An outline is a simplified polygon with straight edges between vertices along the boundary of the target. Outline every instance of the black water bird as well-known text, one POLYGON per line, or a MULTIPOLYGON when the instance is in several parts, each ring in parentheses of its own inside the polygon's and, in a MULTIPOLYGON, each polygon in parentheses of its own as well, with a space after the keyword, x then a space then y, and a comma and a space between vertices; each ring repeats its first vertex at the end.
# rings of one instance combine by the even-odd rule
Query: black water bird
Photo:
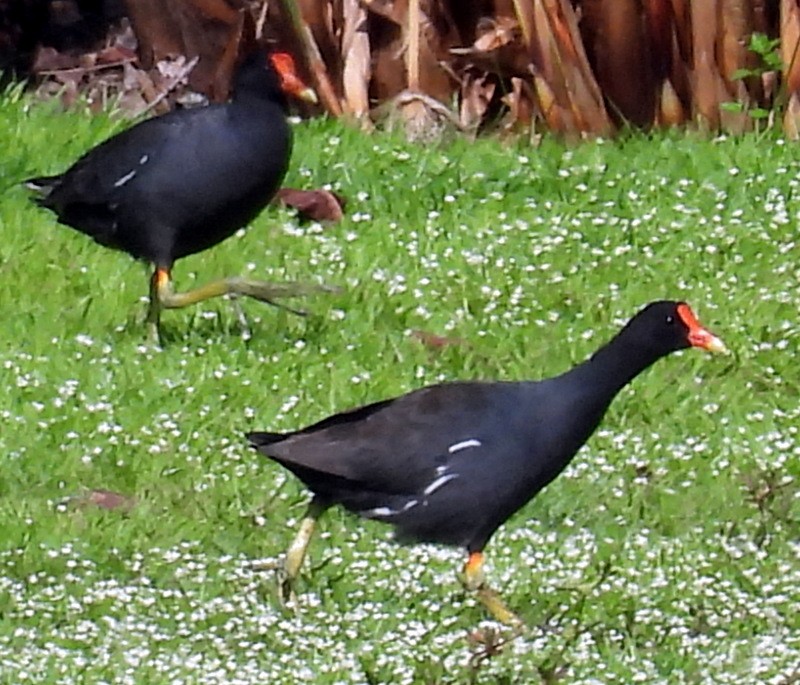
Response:
POLYGON ((495 530, 562 472, 597 427, 614 397, 631 380, 659 359, 675 351, 694 346, 718 353, 725 350, 723 343, 699 324, 688 304, 671 301, 652 302, 634 316, 615 337, 584 362, 557 377, 531 382, 453 382, 434 385, 335 415, 292 433, 251 432, 247 436, 251 445, 292 472, 311 490, 314 498, 285 559, 282 595, 288 601, 318 517, 335 503, 360 516, 391 524, 400 541, 436 543, 466 548, 468 556, 461 580, 498 620, 521 626, 520 620, 486 583, 483 570, 484 548, 495 530))
POLYGON ((225 278, 182 293, 174 291, 171 275, 174 261, 217 245, 253 220, 272 199, 287 172, 292 148, 292 133, 287 118, 287 94, 311 101, 316 96, 297 76, 292 58, 287 53, 270 53, 259 48, 248 55, 235 71, 231 100, 199 108, 178 110, 139 123, 91 149, 62 174, 29 179, 25 184, 37 192, 36 203, 56 213, 59 222, 86 234, 102 245, 125 252, 153 265, 147 321, 151 337, 160 342, 160 313, 163 308, 182 308, 224 294, 248 296, 274 305, 276 298, 304 294, 321 288, 294 283, 275 284, 244 278, 225 278))

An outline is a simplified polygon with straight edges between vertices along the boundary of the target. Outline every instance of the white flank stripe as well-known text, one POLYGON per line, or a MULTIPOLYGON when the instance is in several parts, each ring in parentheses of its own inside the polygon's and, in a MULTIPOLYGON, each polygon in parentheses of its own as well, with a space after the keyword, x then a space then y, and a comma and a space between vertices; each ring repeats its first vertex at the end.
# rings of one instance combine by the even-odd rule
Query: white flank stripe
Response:
POLYGON ((392 509, 389 507, 379 507, 361 512, 363 516, 372 517, 387 517, 397 515, 402 513, 417 505, 419 500, 413 499, 405 503, 401 509, 392 509))
POLYGON ((119 178, 118 180, 113 183, 114 187, 121 187, 135 177, 136 171, 134 170, 119 178))
POLYGON ((476 439, 469 439, 452 445, 448 448, 448 452, 451 454, 461 450, 473 447, 480 447, 482 443, 476 439))
POLYGON ((424 495, 429 495, 444 485, 448 482, 458 477, 458 474, 447 474, 438 478, 428 485, 423 492, 424 495))
POLYGON ((367 516, 390 516, 397 513, 396 511, 388 507, 381 507, 369 510, 368 510, 363 513, 367 516))

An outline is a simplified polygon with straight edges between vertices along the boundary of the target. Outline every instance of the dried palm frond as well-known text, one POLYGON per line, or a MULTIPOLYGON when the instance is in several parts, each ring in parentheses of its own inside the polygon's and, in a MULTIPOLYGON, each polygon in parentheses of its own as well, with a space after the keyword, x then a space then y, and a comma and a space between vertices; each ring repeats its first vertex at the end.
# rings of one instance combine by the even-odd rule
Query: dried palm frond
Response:
MULTIPOLYGON (((493 120, 507 130, 545 128, 566 135, 608 135, 621 126, 649 127, 695 123, 709 130, 743 131, 754 125, 753 109, 768 107, 785 94, 787 130, 798 131, 800 71, 796 57, 800 38, 800 2, 794 0, 547 0, 272 0, 254 0, 250 11, 266 32, 299 54, 328 114, 350 116, 366 124, 394 108, 401 115, 388 117, 393 126, 402 122, 410 137, 426 140, 453 126, 474 132, 493 120), (756 33, 781 38, 782 73, 751 48, 756 33)), ((241 14, 247 0, 128 0, 144 60, 163 49, 202 55, 214 51, 223 57, 211 71, 197 71, 210 83, 224 83, 233 48, 248 34, 250 21, 241 14)))

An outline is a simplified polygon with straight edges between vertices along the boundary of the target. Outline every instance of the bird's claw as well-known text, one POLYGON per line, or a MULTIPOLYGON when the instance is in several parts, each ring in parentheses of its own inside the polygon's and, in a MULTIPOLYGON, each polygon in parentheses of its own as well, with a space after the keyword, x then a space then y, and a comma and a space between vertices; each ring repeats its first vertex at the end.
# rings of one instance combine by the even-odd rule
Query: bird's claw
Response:
POLYGON ((293 585, 293 580, 282 568, 277 571, 277 579, 278 599, 282 607, 289 609, 294 609, 297 604, 297 597, 293 585))

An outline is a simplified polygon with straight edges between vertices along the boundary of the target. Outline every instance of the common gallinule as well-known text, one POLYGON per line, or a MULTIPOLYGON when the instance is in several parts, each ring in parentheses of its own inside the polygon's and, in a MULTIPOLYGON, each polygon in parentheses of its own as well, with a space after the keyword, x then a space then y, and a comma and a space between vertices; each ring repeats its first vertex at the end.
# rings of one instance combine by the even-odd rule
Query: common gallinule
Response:
POLYGON ((59 222, 82 232, 104 246, 117 249, 154 264, 147 321, 151 336, 160 341, 160 309, 180 308, 223 294, 243 295, 276 305, 275 298, 303 294, 315 288, 292 283, 276 284, 242 278, 226 278, 183 293, 174 292, 170 274, 175 260, 207 249, 220 242, 254 219, 277 191, 287 170, 292 148, 292 131, 286 119, 287 94, 312 101, 315 97, 296 74, 292 58, 287 53, 267 53, 259 48, 246 57, 234 75, 232 99, 227 103, 176 111, 142 122, 91 149, 63 174, 29 179, 25 184, 39 194, 35 202, 55 212, 59 222))
POLYGON ((306 428, 287 434, 252 432, 247 435, 251 445, 292 472, 309 487, 314 496, 297 535, 286 554, 281 596, 288 601, 318 517, 330 506, 338 503, 360 516, 394 525, 399 541, 436 543, 467 548, 468 556, 461 582, 473 592, 497 620, 520 626, 520 620, 486 583, 483 570, 483 549, 496 529, 561 473, 596 428, 613 398, 627 383, 661 357, 693 345, 716 353, 726 350, 722 342, 699 324, 688 304, 671 301, 652 302, 634 316, 620 332, 589 359, 559 376, 536 382, 453 382, 429 386, 395 398, 336 414, 306 428))

